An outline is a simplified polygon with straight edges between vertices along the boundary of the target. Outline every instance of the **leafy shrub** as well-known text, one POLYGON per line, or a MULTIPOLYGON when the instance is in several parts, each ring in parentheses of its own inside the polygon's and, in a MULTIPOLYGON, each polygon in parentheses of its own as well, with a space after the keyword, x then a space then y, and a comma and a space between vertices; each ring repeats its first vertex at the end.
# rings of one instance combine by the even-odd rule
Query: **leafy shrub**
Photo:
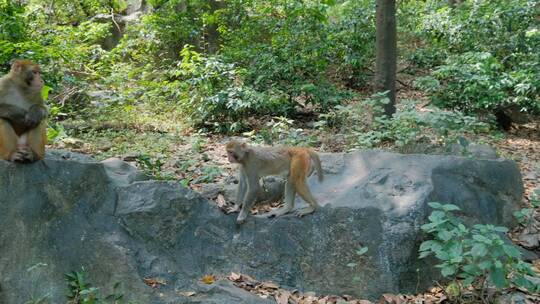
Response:
POLYGON ((265 127, 256 132, 253 130, 249 132, 245 132, 243 135, 251 137, 252 140, 259 143, 264 143, 269 145, 280 144, 294 146, 313 146, 317 141, 317 137, 314 135, 307 135, 304 129, 293 127, 294 120, 281 116, 277 117, 273 117, 270 121, 266 123, 265 127))
POLYGON ((470 52, 450 57, 445 64, 436 68, 432 74, 434 78, 423 78, 416 84, 422 88, 433 93, 432 100, 438 106, 455 109, 471 113, 493 112, 514 104, 524 111, 540 111, 539 101, 540 85, 540 72, 524 69, 509 72, 504 70, 503 64, 491 54, 486 52, 470 52))
POLYGON ((328 25, 327 11, 331 1, 294 1, 276 0, 274 1, 231 1, 228 6, 216 13, 219 26, 224 44, 222 51, 224 58, 245 68, 245 83, 267 96, 280 99, 279 103, 283 105, 280 109, 280 113, 292 114, 297 106, 303 107, 308 103, 325 110, 337 104, 349 95, 334 86, 325 76, 335 55, 334 50, 334 43, 338 40, 332 39, 332 31, 328 25))
POLYGON ((534 218, 534 208, 536 208, 540 207, 540 188, 534 190, 532 195, 531 198, 531 203, 533 208, 523 208, 519 210, 514 212, 513 214, 516 218, 520 224, 528 228, 533 225, 535 221, 534 218))
POLYGON ((152 103, 171 105, 184 114, 190 124, 200 127, 205 127, 223 132, 238 131, 242 128, 242 123, 249 113, 263 113, 273 111, 280 105, 271 98, 266 99, 250 87, 243 84, 243 70, 237 69, 234 65, 223 62, 219 56, 206 57, 195 51, 190 46, 186 46, 181 52, 182 59, 161 74, 155 73, 149 74, 149 79, 142 78, 139 83, 149 89, 141 96, 152 103))
POLYGON ((540 29, 535 20, 537 13, 536 7, 538 1, 526 0, 496 0, 494 1, 463 1, 454 8, 450 8, 446 3, 438 1, 427 1, 419 5, 414 4, 405 5, 404 14, 408 15, 406 29, 414 32, 416 37, 423 40, 422 47, 409 56, 412 62, 421 66, 435 67, 432 74, 433 78, 439 81, 439 86, 429 88, 433 95, 433 100, 438 106, 461 110, 467 113, 491 113, 513 106, 523 111, 540 113, 540 29), (446 61, 441 60, 446 57, 446 61))
POLYGON ((540 292, 540 286, 534 283, 535 274, 530 265, 520 259, 521 253, 515 246, 506 242, 500 235, 507 232, 508 228, 489 225, 475 225, 471 228, 465 226, 452 212, 461 210, 457 206, 450 204, 442 204, 433 202, 428 205, 434 209, 429 218, 429 223, 423 225, 422 229, 434 239, 425 241, 419 247, 420 259, 432 255, 441 262, 435 266, 441 269, 441 274, 454 280, 454 286, 465 288, 472 284, 484 290, 488 282, 500 289, 510 287, 518 287, 525 288, 532 292, 540 292))
MULTIPOLYGON (((75 271, 65 274, 65 280, 67 281, 69 289, 68 297, 69 301, 68 304, 94 304, 117 303, 122 303, 123 295, 118 293, 114 293, 103 297, 100 294, 100 289, 91 285, 87 280, 84 268, 80 271, 75 271)), ((113 291, 116 291, 120 286, 120 282, 114 284, 113 291)))
POLYGON ((406 152, 420 142, 425 142, 434 146, 445 146, 456 142, 463 136, 470 132, 483 132, 489 129, 488 125, 479 121, 475 118, 456 111, 452 112, 432 107, 421 112, 416 109, 417 102, 412 100, 405 100, 401 102, 401 107, 391 118, 381 115, 383 111, 382 104, 389 101, 383 94, 377 94, 357 104, 345 106, 337 106, 333 112, 321 115, 322 121, 317 125, 338 126, 346 133, 352 146, 358 148, 370 148, 390 144, 395 145, 399 150, 406 152), (365 115, 369 111, 373 112, 371 116, 365 115))
POLYGON ((330 20, 328 25, 329 37, 332 46, 330 50, 331 54, 329 59, 332 67, 335 68, 335 77, 344 81, 349 87, 362 87, 368 85, 370 77, 365 71, 373 62, 375 55, 375 2, 370 0, 358 0, 356 1, 347 1, 335 5, 330 8, 329 17, 330 20))
POLYGON ((24 14, 24 6, 21 4, 11 0, 0 0, 0 41, 18 42, 24 40, 27 36, 27 32, 24 23, 23 12, 24 14))

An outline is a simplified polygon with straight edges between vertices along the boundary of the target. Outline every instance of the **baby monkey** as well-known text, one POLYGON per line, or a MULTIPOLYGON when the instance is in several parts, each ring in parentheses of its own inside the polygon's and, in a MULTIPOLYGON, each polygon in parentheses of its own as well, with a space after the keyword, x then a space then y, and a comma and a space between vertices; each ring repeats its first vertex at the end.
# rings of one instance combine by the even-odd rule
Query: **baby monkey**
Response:
POLYGON ((309 189, 306 180, 313 170, 312 163, 316 169, 319 181, 323 182, 323 175, 320 160, 318 154, 310 149, 301 147, 258 147, 235 141, 231 141, 225 145, 229 162, 239 164, 239 183, 236 204, 241 204, 241 209, 237 220, 237 224, 241 224, 245 222, 249 211, 256 198, 260 187, 259 179, 269 175, 281 175, 286 177, 284 197, 284 206, 281 208, 268 213, 266 216, 270 217, 283 215, 291 211, 294 206, 294 201, 296 193, 309 204, 309 206, 296 211, 296 215, 300 217, 314 212, 319 206, 309 189))

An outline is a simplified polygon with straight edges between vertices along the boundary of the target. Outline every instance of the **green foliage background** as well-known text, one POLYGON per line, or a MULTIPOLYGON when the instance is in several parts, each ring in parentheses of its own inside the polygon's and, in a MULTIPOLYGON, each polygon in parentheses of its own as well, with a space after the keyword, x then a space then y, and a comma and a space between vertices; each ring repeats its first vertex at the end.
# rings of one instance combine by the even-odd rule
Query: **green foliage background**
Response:
MULTIPOLYGON (((0 68, 5 72, 14 58, 30 58, 44 66, 45 81, 53 90, 50 102, 58 120, 75 119, 121 120, 139 123, 154 119, 170 121, 182 126, 224 132, 249 131, 249 118, 271 116, 297 117, 304 112, 323 114, 350 103, 370 89, 375 56, 375 1, 253 0, 212 1, 208 0, 150 0, 139 17, 127 23, 117 44, 110 45, 111 35, 129 6, 126 0, 41 1, 35 0, 24 1, 0 0, 0 68), (92 91, 107 92, 96 103, 92 91)), ((436 106, 483 117, 512 106, 526 113, 540 113, 540 30, 538 24, 539 7, 536 0, 463 1, 453 9, 444 0, 398 1, 400 64, 407 67, 401 71, 415 76, 415 87, 423 90, 436 106)))

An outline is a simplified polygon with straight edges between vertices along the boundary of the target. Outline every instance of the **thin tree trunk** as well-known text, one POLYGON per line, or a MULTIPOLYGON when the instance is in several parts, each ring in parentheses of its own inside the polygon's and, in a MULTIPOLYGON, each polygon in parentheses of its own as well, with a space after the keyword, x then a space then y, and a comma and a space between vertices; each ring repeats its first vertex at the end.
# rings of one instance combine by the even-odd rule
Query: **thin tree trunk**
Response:
MULTIPOLYGON (((219 49, 220 36, 217 28, 217 24, 210 24, 207 28, 205 35, 206 45, 208 53, 212 54, 216 53, 219 49)), ((208 2, 210 7, 209 12, 213 14, 216 10, 224 8, 226 4, 224 1, 209 0, 208 2)))
POLYGON ((456 6, 460 4, 461 1, 459 0, 448 0, 448 3, 451 8, 455 8, 456 6))
POLYGON ((388 91, 387 96, 390 102, 384 105, 384 114, 389 117, 395 112, 396 86, 397 45, 396 22, 396 0, 377 0, 376 7, 376 72, 374 85, 376 92, 388 91))

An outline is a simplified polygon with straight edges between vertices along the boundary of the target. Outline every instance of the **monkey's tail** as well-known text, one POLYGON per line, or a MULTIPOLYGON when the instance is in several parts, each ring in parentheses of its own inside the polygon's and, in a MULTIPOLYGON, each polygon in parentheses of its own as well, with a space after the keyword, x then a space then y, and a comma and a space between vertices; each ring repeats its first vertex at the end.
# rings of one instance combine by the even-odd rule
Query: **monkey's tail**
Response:
POLYGON ((324 179, 321 163, 320 159, 318 155, 315 151, 309 150, 309 154, 314 163, 315 167, 315 168, 317 171, 318 178, 319 182, 322 182, 324 179))

